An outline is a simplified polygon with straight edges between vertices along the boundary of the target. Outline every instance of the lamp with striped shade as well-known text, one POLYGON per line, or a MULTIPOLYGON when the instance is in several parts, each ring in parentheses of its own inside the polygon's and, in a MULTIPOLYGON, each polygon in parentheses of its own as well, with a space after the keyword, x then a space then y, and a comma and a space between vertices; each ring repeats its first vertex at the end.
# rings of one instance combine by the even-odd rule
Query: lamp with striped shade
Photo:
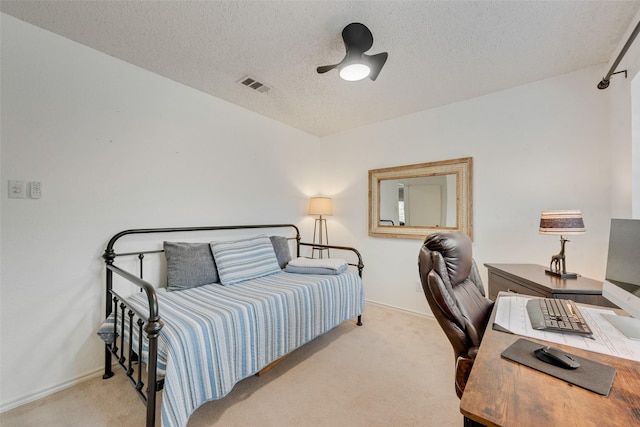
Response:
POLYGON ((581 212, 580 210, 560 210, 558 211, 543 211, 541 214, 539 230, 539 234, 551 234, 560 235, 561 249, 559 254, 552 256, 549 269, 544 271, 549 274, 565 279, 577 278, 577 273, 566 273, 565 243, 570 241, 564 238, 564 235, 577 234, 584 234, 585 228, 581 212))

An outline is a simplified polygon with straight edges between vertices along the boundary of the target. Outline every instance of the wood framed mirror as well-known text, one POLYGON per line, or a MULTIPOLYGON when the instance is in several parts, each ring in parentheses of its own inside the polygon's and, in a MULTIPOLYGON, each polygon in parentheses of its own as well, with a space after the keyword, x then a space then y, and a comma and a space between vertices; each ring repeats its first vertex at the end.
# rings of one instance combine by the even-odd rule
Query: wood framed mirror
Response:
POLYGON ((424 240, 431 233, 444 230, 462 230, 473 239, 472 228, 472 157, 379 169, 369 170, 369 235, 375 237, 404 238, 424 240))

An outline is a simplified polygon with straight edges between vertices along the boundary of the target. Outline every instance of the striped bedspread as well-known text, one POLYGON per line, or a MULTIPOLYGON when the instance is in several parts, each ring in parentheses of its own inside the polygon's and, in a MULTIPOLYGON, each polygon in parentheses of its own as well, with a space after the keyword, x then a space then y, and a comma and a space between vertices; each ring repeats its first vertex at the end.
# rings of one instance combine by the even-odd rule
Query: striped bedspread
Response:
MULTIPOLYGON (((167 427, 186 426, 190 415, 205 402, 221 398, 230 392, 237 382, 256 373, 267 365, 343 322, 361 314, 364 308, 364 298, 362 282, 358 275, 350 271, 339 275, 317 275, 280 273, 228 286, 213 284, 181 291, 159 293, 159 313, 165 325, 159 337, 159 365, 166 365, 164 389, 162 400, 162 424, 167 427)), ((127 300, 134 308, 146 313, 146 295, 139 293, 127 300)))

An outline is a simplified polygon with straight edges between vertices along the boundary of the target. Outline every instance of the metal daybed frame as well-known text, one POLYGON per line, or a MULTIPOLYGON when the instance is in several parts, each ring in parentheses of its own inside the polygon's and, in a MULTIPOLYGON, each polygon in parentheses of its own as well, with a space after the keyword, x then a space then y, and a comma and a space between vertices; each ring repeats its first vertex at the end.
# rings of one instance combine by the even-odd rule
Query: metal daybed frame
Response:
MULTIPOLYGON (((105 367, 103 379, 111 378, 114 374, 112 367, 112 357, 114 356, 133 386, 146 407, 146 427, 155 427, 157 393, 163 389, 164 379, 157 380, 158 337, 164 325, 159 312, 157 294, 154 286, 143 279, 143 262, 145 254, 155 254, 165 252, 161 249, 120 253, 116 253, 114 247, 117 241, 126 235, 147 234, 158 234, 180 232, 197 232, 223 230, 262 229, 287 228, 295 230, 295 237, 288 238, 296 241, 296 256, 300 256, 300 246, 307 246, 313 249, 327 248, 353 252, 358 258, 357 264, 348 263, 358 269, 358 275, 362 277, 363 264, 361 255, 355 248, 342 246, 305 243, 301 241, 298 227, 292 224, 272 224, 264 225, 213 226, 193 227, 133 229, 119 232, 110 239, 102 256, 106 265, 106 318, 115 313, 116 318, 113 323, 114 338, 112 344, 105 344, 105 367), (148 300, 149 313, 140 313, 126 305, 125 299, 113 289, 113 273, 122 277, 145 293, 148 300), (138 317, 135 325, 139 337, 147 336, 148 341, 147 386, 145 391, 142 368, 138 362, 142 353, 143 339, 139 339, 138 348, 134 349, 131 339, 125 341, 125 327, 130 338, 134 330, 134 317, 138 317), (117 257, 130 257, 136 256, 139 260, 140 269, 138 276, 113 264, 117 257), (120 316, 120 326, 116 319, 120 316)), ((362 325, 360 314, 357 319, 357 325, 362 325)))

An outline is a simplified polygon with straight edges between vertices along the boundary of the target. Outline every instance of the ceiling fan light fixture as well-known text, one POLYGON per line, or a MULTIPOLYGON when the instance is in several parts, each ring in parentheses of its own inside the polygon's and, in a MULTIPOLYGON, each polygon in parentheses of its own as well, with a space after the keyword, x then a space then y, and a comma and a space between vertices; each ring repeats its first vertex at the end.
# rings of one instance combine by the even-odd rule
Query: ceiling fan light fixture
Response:
POLYGON ((373 55, 368 55, 364 54, 373 46, 373 37, 370 30, 364 25, 360 23, 351 23, 344 28, 342 32, 342 36, 346 50, 346 54, 343 60, 336 64, 320 66, 316 69, 317 73, 322 74, 334 69, 338 67, 340 77, 347 81, 356 81, 368 78, 375 81, 378 76, 388 57, 388 53, 385 52, 373 55))
POLYGON ((342 79, 348 81, 358 81, 364 79, 369 76, 371 71, 370 67, 365 64, 361 63, 354 63, 345 66, 341 68, 339 74, 342 79))

